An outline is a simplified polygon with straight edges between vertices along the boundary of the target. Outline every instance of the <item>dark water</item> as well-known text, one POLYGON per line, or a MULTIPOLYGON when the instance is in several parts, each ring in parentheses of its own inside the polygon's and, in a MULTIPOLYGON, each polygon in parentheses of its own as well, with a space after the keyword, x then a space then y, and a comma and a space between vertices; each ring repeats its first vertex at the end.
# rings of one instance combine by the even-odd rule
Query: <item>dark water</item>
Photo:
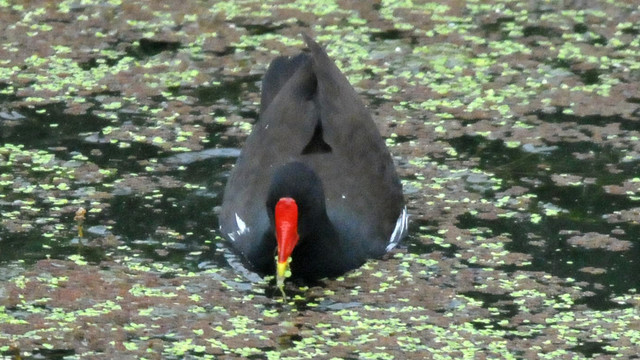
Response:
MULTIPOLYGON (((513 186, 522 186, 528 188, 527 193, 536 195, 536 199, 525 212, 542 214, 538 223, 515 218, 502 218, 495 220, 479 219, 468 214, 459 217, 459 225, 463 228, 488 228, 492 234, 507 234, 512 241, 505 246, 510 251, 530 254, 533 258, 530 268, 534 271, 542 271, 564 278, 571 278, 591 284, 586 288, 597 295, 587 298, 589 307, 598 309, 616 307, 615 303, 609 301, 610 295, 623 293, 640 285, 638 275, 640 271, 640 248, 637 243, 640 236, 640 225, 632 222, 610 223, 603 216, 624 209, 634 208, 638 203, 623 195, 613 195, 605 192, 603 185, 620 183, 637 175, 637 169, 631 164, 619 163, 622 151, 585 142, 557 142, 545 152, 531 153, 519 148, 509 148, 500 140, 491 141, 479 136, 473 137, 466 136, 451 141, 457 151, 470 157, 479 157, 481 169, 491 172, 504 181, 502 190, 513 186), (605 249, 587 249, 572 246, 566 242, 572 232, 608 234, 615 233, 617 239, 630 241, 634 244, 628 251, 616 252, 605 249), (577 174, 586 178, 596 178, 592 183, 573 186, 558 186, 551 179, 551 175, 564 173, 577 174), (541 203, 552 204, 566 210, 554 216, 546 216, 541 210, 541 203), (606 273, 595 275, 578 270, 584 267, 606 268, 606 273), (579 160, 572 154, 591 152, 595 155, 587 160, 579 160), (604 170, 608 164, 616 164, 620 172, 613 174, 604 170), (544 238, 545 245, 540 246, 531 242, 544 238)), ((488 190, 484 195, 490 199, 495 193, 488 190)))
MULTIPOLYGON (((27 264, 46 258, 62 258, 79 252, 92 262, 97 262, 115 254, 137 253, 156 261, 168 261, 196 271, 200 262, 213 260, 221 261, 221 256, 216 252, 217 220, 215 209, 220 204, 226 178, 238 152, 238 142, 234 139, 221 140, 224 127, 217 124, 202 124, 207 128, 209 149, 179 157, 150 144, 135 142, 124 148, 105 140, 101 130, 106 126, 117 126, 129 124, 144 126, 145 119, 135 114, 120 112, 115 122, 91 115, 70 115, 65 113, 63 104, 54 104, 35 109, 21 108, 6 117, 15 115, 17 119, 0 119, 0 131, 2 144, 22 144, 24 150, 44 149, 61 161, 69 161, 79 154, 86 156, 86 161, 99 166, 116 170, 116 179, 125 175, 146 173, 145 162, 152 159, 167 166, 161 174, 147 174, 152 178, 162 176, 186 182, 197 188, 171 187, 160 187, 141 193, 129 189, 115 189, 97 184, 90 184, 98 190, 110 193, 107 210, 99 213, 89 213, 84 225, 86 238, 83 243, 109 235, 115 235, 122 243, 116 250, 99 246, 79 246, 73 216, 63 216, 60 220, 64 225, 63 236, 50 239, 43 237, 43 230, 36 225, 29 231, 12 231, 0 226, 0 265, 19 260, 27 264), (180 234, 188 234, 177 239, 157 233, 158 228, 168 228, 180 234)), ((253 81, 255 77, 246 77, 222 86, 208 89, 199 89, 196 93, 204 105, 228 96, 228 103, 239 103, 239 87, 253 81)), ((18 209, 25 199, 8 186, 0 189, 5 196, 0 201, 0 208, 3 212, 18 209)), ((37 182, 39 174, 20 170, 15 176, 37 182)), ((12 173, 12 165, 0 166, 0 173, 12 173)), ((44 195, 39 194, 36 203, 45 208, 44 195)), ((92 206, 88 200, 83 204, 88 210, 92 206)), ((72 189, 81 188, 83 184, 73 184, 72 189)), ((43 176, 42 181, 49 181, 51 176, 43 176)))

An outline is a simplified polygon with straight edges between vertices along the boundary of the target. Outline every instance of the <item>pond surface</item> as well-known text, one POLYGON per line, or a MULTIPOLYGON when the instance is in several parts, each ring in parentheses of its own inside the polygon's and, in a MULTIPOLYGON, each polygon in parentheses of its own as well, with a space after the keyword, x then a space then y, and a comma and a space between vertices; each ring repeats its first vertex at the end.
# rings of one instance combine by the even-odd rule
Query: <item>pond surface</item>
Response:
POLYGON ((640 65, 640 9, 631 2, 584 1, 579 9, 554 3, 486 2, 326 2, 321 6, 299 1, 184 2, 180 8, 150 2, 33 1, 23 5, 0 1, 0 301, 0 356, 25 359, 120 358, 345 358, 349 359, 498 358, 636 358, 640 350, 640 65), (316 35, 365 100, 397 164, 411 218, 410 235, 397 250, 341 277, 313 284, 287 283, 288 301, 281 300, 271 278, 263 279, 245 270, 219 234, 216 213, 229 172, 259 112, 260 81, 270 61, 278 55, 294 55, 302 49, 301 31, 316 35), (81 238, 74 217, 79 208, 86 209, 81 238))

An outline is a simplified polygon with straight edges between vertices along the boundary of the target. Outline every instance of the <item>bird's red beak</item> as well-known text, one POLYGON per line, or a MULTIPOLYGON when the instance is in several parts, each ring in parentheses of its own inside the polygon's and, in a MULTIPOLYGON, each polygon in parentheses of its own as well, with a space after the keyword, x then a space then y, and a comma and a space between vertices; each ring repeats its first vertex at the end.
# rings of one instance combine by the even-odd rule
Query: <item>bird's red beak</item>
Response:
POLYGON ((297 231, 298 223, 298 208, 294 199, 286 197, 279 199, 275 207, 275 230, 278 247, 278 255, 276 277, 278 285, 282 286, 284 281, 286 272, 288 268, 289 259, 294 248, 298 242, 299 236, 297 231))

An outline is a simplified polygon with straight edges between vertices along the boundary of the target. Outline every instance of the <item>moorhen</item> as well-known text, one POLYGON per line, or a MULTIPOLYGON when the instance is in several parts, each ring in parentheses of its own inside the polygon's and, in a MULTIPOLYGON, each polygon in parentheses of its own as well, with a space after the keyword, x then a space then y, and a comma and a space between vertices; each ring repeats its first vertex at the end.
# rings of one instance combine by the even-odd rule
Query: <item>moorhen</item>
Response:
POLYGON ((245 144, 228 180, 219 217, 221 230, 233 247, 243 255, 251 269, 263 275, 276 272, 277 283, 281 291, 290 259, 291 276, 311 280, 336 276, 360 266, 369 258, 381 256, 395 246, 407 231, 407 214, 400 183, 391 157, 369 113, 346 78, 319 45, 307 35, 302 34, 310 52, 291 57, 279 57, 272 61, 263 79, 260 116, 245 144), (277 266, 273 261, 277 252, 277 266))

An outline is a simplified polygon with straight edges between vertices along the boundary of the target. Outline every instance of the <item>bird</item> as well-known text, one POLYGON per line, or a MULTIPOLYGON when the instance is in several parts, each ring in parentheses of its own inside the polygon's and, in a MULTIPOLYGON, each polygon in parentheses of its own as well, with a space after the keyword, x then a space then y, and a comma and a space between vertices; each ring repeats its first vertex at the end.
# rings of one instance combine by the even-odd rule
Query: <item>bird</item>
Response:
POLYGON ((308 50, 292 57, 280 56, 271 62, 263 78, 259 117, 252 129, 229 176, 224 192, 219 218, 221 232, 249 268, 261 275, 276 275, 277 283, 284 295, 283 286, 286 276, 311 281, 339 276, 362 265, 370 258, 379 258, 397 245, 407 232, 408 216, 400 181, 391 156, 369 112, 348 80, 318 43, 303 33, 308 50))

